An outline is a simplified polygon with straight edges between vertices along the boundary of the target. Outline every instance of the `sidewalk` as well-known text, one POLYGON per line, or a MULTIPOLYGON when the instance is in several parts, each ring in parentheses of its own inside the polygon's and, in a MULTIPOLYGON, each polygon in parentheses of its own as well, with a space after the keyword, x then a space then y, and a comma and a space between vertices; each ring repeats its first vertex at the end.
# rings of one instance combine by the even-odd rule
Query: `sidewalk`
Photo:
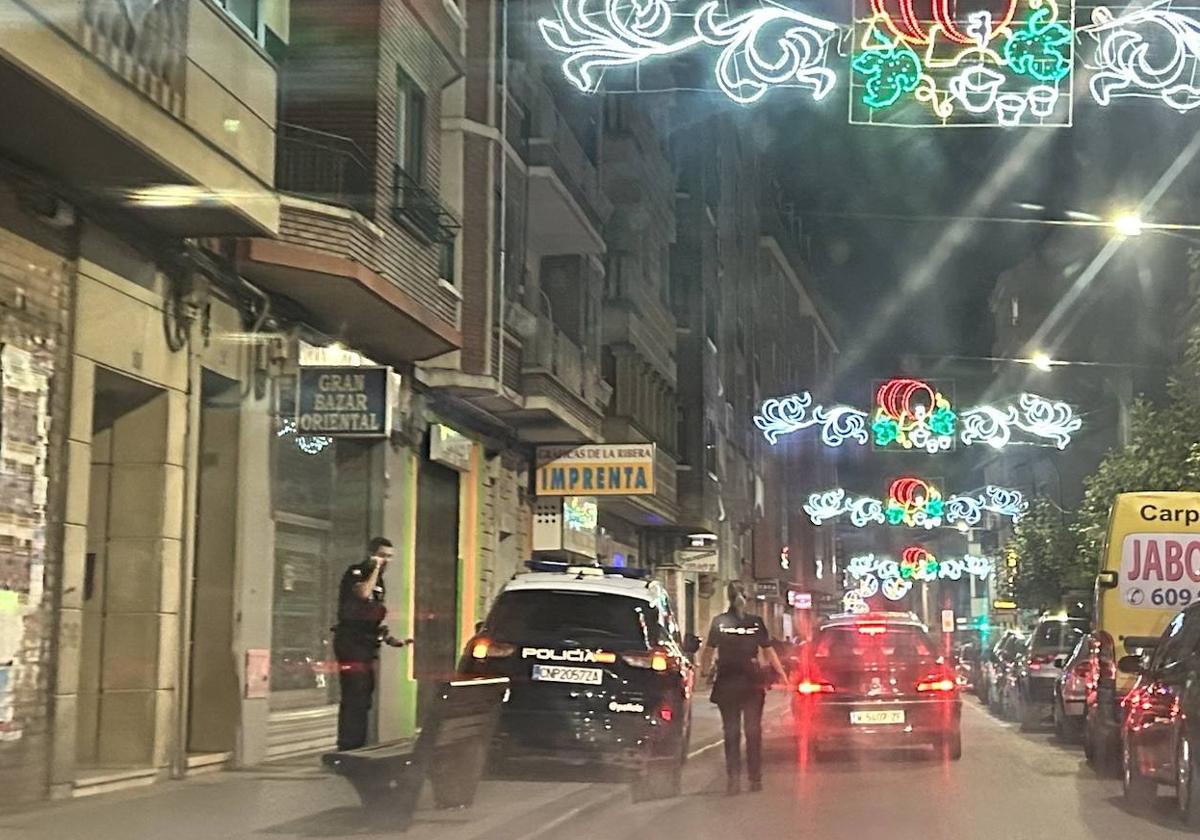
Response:
MULTIPOLYGON (((450 811, 433 810, 427 788, 413 826, 404 836, 371 823, 348 783, 321 770, 318 757, 312 756, 246 770, 217 773, 93 798, 50 803, 0 817, 0 839, 10 840, 250 840, 352 836, 364 839, 402 836, 416 840, 522 840, 573 815, 628 794, 625 784, 483 780, 472 808, 450 811)), ((705 694, 697 697, 693 711, 692 755, 718 756, 721 731, 719 715, 705 694)), ((777 731, 786 712, 784 692, 769 692, 764 728, 777 731)))

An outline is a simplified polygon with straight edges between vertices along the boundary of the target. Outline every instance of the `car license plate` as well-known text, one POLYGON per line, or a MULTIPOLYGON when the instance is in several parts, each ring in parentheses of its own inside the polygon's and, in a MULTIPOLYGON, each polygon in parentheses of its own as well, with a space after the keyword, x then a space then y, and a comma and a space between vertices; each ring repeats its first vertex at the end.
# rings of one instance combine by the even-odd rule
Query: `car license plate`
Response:
POLYGON ((869 710, 865 711, 850 711, 850 721, 852 725, 874 725, 901 724, 905 722, 905 710, 869 710))
POLYGON ((602 683, 603 673, 602 669, 534 664, 532 672, 532 679, 536 681, 598 685, 602 683))

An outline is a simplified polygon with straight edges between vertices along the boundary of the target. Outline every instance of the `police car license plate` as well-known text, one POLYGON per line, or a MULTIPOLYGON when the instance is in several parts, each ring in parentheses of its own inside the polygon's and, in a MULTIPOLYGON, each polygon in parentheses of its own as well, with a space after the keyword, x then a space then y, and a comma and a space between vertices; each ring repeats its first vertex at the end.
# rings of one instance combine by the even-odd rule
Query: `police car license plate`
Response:
POLYGON ((595 685, 601 684, 603 679, 603 673, 602 669, 534 664, 532 672, 532 680, 565 683, 577 683, 595 685))
POLYGON ((850 711, 850 721, 852 725, 874 725, 901 724, 905 722, 905 710, 869 710, 865 711, 850 711))

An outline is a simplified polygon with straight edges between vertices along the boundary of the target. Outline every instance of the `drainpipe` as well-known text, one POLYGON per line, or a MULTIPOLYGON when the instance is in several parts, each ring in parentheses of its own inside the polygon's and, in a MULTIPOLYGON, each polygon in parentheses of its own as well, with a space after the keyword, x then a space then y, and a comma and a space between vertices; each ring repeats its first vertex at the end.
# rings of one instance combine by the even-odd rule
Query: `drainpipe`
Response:
POLYGON ((497 368, 497 394, 503 395, 504 387, 505 357, 506 276, 507 268, 507 157, 508 129, 507 106, 509 61, 508 52, 508 0, 496 0, 501 3, 500 40, 501 60, 500 64, 499 119, 500 145, 499 200, 501 207, 498 236, 500 261, 499 268, 497 318, 498 325, 497 340, 498 363, 497 368))
POLYGON ((188 377, 186 419, 184 434, 184 498, 181 527, 177 660, 175 687, 176 702, 175 741, 170 758, 170 771, 172 778, 181 778, 186 775, 190 706, 189 684, 191 653, 193 587, 195 563, 195 535, 199 473, 199 431, 201 404, 201 377, 199 353, 195 349, 194 332, 197 320, 189 318, 186 323, 186 339, 183 351, 187 354, 188 377))

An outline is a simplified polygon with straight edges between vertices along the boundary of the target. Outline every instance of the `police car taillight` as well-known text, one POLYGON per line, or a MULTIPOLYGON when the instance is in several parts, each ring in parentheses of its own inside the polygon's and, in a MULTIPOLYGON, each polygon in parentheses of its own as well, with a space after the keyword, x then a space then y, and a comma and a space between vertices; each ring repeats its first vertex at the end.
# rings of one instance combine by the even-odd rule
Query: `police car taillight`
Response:
POLYGON ((669 669, 671 662, 670 658, 666 653, 658 651, 624 653, 620 656, 627 665, 632 667, 651 670, 657 672, 664 672, 669 669))
POLYGON ((510 656, 515 652, 515 646, 511 644, 495 642, 484 638, 477 638, 471 646, 471 654, 473 659, 482 660, 493 658, 502 658, 510 656))

